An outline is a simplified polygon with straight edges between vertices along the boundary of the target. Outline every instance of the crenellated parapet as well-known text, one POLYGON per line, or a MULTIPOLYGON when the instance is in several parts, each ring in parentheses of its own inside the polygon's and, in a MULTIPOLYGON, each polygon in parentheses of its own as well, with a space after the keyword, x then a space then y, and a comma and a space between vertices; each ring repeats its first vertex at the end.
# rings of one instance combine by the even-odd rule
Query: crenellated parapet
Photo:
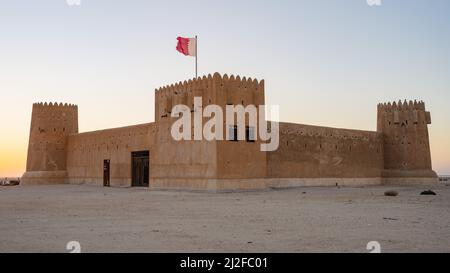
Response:
POLYGON ((407 101, 403 101, 399 100, 398 102, 379 103, 377 108, 378 112, 378 123, 377 125, 378 131, 387 131, 388 127, 396 125, 403 126, 407 126, 415 124, 431 124, 431 117, 430 112, 426 111, 425 104, 423 101, 411 100, 407 101))
POLYGON ((196 78, 161 87, 155 90, 155 99, 156 103, 155 112, 155 120, 170 116, 171 108, 178 104, 183 104, 193 108, 193 97, 202 97, 203 106, 210 104, 224 105, 229 104, 242 104, 246 105, 251 104, 259 105, 264 104, 264 80, 259 81, 255 79, 233 75, 229 76, 225 73, 222 77, 219 73, 214 73, 213 75, 209 74, 206 76, 196 78))
POLYGON ((68 133, 78 133, 78 106, 74 104, 62 103, 56 103, 38 102, 40 103, 33 103, 32 116, 31 134, 35 133, 35 131, 57 132, 61 132, 65 135, 68 133))
POLYGON ((198 89, 204 89, 220 83, 221 87, 226 86, 232 86, 238 88, 242 88, 250 91, 257 90, 264 90, 264 80, 259 81, 256 79, 231 75, 224 74, 223 76, 216 72, 213 75, 209 74, 206 76, 196 78, 178 82, 174 84, 167 85, 156 89, 155 92, 159 94, 167 95, 171 94, 174 95, 176 93, 180 94, 186 92, 198 89))
POLYGON ((40 102, 33 104, 33 113, 35 119, 52 119, 56 116, 60 116, 62 120, 73 117, 78 115, 78 106, 74 104, 62 103, 54 103, 40 102))
POLYGON ((425 110, 425 104, 423 101, 419 101, 415 100, 414 101, 410 100, 408 101, 406 100, 405 99, 403 103, 400 99, 398 102, 394 102, 382 103, 378 104, 378 110, 380 110, 390 112, 396 111, 417 110, 425 110))
POLYGON ((64 103, 60 103, 54 102, 56 103, 50 102, 51 103, 44 102, 45 103, 41 102, 37 103, 33 103, 33 106, 40 107, 58 107, 73 108, 77 108, 77 105, 73 104, 64 103))

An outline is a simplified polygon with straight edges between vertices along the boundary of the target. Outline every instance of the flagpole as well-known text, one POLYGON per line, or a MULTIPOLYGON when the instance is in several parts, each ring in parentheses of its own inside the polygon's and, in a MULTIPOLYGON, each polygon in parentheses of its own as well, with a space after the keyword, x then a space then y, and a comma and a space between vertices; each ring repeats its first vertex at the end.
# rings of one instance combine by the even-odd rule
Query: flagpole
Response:
POLYGON ((198 75, 198 60, 197 62, 198 55, 198 39, 197 35, 195 36, 196 40, 196 50, 195 65, 195 76, 197 79, 198 75))

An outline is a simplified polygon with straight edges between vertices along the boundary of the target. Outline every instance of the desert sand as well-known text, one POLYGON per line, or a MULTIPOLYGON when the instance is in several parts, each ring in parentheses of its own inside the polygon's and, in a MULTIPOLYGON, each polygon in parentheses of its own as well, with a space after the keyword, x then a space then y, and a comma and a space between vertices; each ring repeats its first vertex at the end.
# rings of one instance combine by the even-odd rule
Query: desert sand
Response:
POLYGON ((206 193, 159 191, 150 191, 144 188, 108 188, 79 185, 33 186, 0 187, 0 252, 68 252, 65 245, 70 241, 78 241, 81 245, 81 252, 363 252, 368 252, 365 247, 369 241, 379 241, 382 252, 450 252, 450 186, 442 184, 434 186, 409 186, 405 187, 377 186, 357 188, 339 188, 313 187, 253 192, 220 193, 206 193), (419 193, 430 188, 436 192, 436 196, 423 196, 419 193), (397 190, 400 194, 395 197, 383 196, 386 190, 397 190))

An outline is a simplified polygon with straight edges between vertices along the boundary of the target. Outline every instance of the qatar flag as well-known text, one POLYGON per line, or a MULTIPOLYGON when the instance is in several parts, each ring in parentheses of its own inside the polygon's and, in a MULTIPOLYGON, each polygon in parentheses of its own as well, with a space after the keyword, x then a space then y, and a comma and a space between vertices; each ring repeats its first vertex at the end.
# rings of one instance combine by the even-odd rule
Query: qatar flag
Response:
POLYGON ((196 57, 197 53, 197 38, 189 38, 177 37, 178 43, 176 48, 177 50, 178 51, 187 56, 192 56, 196 57))

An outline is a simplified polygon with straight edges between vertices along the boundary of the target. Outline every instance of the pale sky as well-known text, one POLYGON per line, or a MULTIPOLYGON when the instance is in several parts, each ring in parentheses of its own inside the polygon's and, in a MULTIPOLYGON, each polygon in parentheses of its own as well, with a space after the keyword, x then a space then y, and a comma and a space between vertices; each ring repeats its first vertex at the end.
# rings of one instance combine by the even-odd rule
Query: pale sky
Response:
POLYGON ((226 73, 266 80, 266 104, 279 104, 281 121, 376 131, 376 103, 404 99, 424 100, 434 122, 430 127, 433 168, 441 174, 450 174, 450 8, 450 0, 383 0, 381 6, 369 6, 365 0, 317 0, 267 1, 257 0, 223 1, 205 0, 179 1, 119 0, 81 0, 80 6, 69 6, 65 0, 0 0, 0 176, 18 176, 24 173, 32 102, 51 101, 74 103, 79 106, 80 132, 154 121, 154 88, 194 77, 194 59, 182 55, 175 50, 177 36, 191 37, 198 34, 199 74, 226 73))

